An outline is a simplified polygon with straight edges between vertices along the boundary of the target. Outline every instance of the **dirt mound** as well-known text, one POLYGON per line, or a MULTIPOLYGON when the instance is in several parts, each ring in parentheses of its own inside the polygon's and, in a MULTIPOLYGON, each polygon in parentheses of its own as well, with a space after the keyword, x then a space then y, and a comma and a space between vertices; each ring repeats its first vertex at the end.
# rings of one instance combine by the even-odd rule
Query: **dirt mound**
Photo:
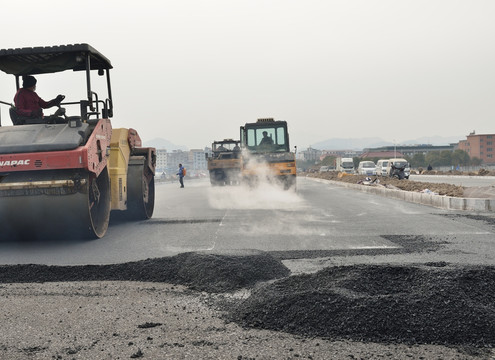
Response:
POLYGON ((213 292, 222 292, 251 287, 258 282, 281 278, 289 275, 290 271, 278 260, 265 253, 261 253, 246 255, 221 255, 201 253, 184 253, 174 257, 150 259, 141 261, 110 265, 63 266, 29 265, 8 265, 0 266, 0 283, 43 282, 84 281, 132 281, 161 282, 184 285, 195 290, 213 292))
POLYGON ((450 170, 446 171, 434 170, 420 170, 419 173, 425 175, 448 175, 481 176, 495 176, 495 171, 491 170, 487 170, 482 168, 477 171, 468 171, 450 170))
MULTIPOLYGON (((457 197, 463 197, 464 193, 464 188, 460 186, 442 183, 428 183, 409 180, 400 180, 393 178, 382 176, 368 176, 373 181, 378 182, 378 186, 383 186, 391 188, 395 188, 406 191, 420 192, 427 189, 436 194, 457 197)), ((362 175, 351 175, 339 177, 337 172, 325 172, 323 173, 311 173, 306 175, 309 177, 315 177, 324 179, 357 184, 362 183, 367 176, 362 175)))
POLYGON ((400 342, 408 344, 436 344, 487 347, 495 347, 495 267, 456 268, 444 263, 432 263, 427 266, 408 267, 404 266, 377 265, 369 266, 362 265, 327 268, 315 274, 295 276, 277 281, 259 289, 231 312, 231 319, 244 326, 282 331, 305 336, 316 336, 329 338, 391 343, 400 342))

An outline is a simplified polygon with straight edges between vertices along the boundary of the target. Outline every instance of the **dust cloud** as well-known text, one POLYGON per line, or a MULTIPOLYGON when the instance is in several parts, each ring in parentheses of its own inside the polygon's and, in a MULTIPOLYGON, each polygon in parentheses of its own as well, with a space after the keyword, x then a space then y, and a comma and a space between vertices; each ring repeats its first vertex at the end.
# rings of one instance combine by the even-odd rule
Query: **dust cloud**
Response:
POLYGON ((245 185, 217 187, 211 187, 208 192, 208 200, 211 207, 215 209, 234 209, 245 210, 249 209, 284 210, 294 210, 299 209, 305 206, 305 202, 303 198, 297 194, 294 190, 285 190, 278 184, 267 182, 262 182, 254 186, 245 185))
POLYGON ((267 237, 301 237, 320 236, 327 231, 322 230, 320 226, 315 226, 316 220, 313 214, 305 214, 309 204, 295 190, 285 190, 278 184, 271 183, 267 181, 252 187, 247 185, 218 187, 211 187, 207 197, 212 208, 228 211, 222 223, 222 229, 235 227, 237 235, 247 238, 257 238, 265 244, 267 237))
POLYGON ((244 150, 243 155, 245 169, 243 170, 244 179, 240 179, 240 185, 236 186, 216 187, 211 187, 208 196, 209 202, 211 207, 217 209, 265 209, 269 210, 278 209, 291 210, 289 209, 299 208, 304 205, 304 199, 297 194, 295 185, 288 190, 284 190, 284 184, 273 174, 273 170, 269 168, 268 164, 258 158, 251 156, 244 150))
POLYGON ((311 210, 310 204, 294 190, 285 190, 278 184, 266 181, 251 187, 247 185, 216 187, 211 187, 208 192, 208 200, 212 208, 227 211, 226 215, 221 224, 222 228, 235 227, 237 234, 245 237, 274 236, 288 238, 299 238, 298 242, 309 237, 325 237, 335 232, 335 224, 331 223, 328 215, 323 215, 319 210, 311 210))
POLYGON ((332 231, 327 223, 328 217, 322 218, 321 211, 315 212, 311 205, 296 189, 296 184, 285 190, 286 184, 273 174, 273 170, 265 163, 261 162, 257 159, 250 158, 245 165, 242 179, 239 185, 225 186, 214 186, 210 187, 207 194, 210 208, 227 211, 221 224, 221 228, 225 230, 235 227, 235 232, 243 237, 256 238, 265 245, 260 244, 261 247, 267 246, 267 239, 274 237, 291 238, 295 241, 300 241, 300 237, 320 237, 332 231))

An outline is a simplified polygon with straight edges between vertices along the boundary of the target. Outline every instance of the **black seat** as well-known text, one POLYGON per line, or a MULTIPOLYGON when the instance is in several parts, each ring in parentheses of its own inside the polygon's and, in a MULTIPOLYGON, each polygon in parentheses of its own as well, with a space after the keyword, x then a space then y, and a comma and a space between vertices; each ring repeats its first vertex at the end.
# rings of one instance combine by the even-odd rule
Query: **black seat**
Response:
POLYGON ((33 118, 22 116, 18 114, 17 115, 16 108, 14 107, 9 107, 9 112, 13 125, 17 125, 36 124, 41 124, 45 123, 44 119, 40 118, 33 118))
POLYGON ((9 109, 9 111, 10 117, 13 123, 13 125, 21 125, 25 123, 20 119, 18 113, 17 115, 16 108, 12 106, 9 109))

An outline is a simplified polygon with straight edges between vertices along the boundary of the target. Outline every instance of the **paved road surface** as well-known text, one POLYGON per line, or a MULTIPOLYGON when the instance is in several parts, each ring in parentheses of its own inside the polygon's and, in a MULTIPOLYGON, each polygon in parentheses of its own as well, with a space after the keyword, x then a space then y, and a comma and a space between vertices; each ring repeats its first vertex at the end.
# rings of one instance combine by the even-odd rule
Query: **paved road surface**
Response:
MULTIPOLYGON (((491 272, 481 271, 479 281, 474 281, 469 270, 464 271, 455 264, 493 264, 495 259, 495 218, 493 214, 456 213, 398 201, 307 179, 300 178, 297 194, 268 187, 250 191, 237 187, 210 187, 207 181, 186 182, 186 189, 179 189, 177 183, 157 185, 157 206, 154 218, 144 222, 112 224, 105 238, 93 241, 52 242, 0 242, 0 264, 33 263, 56 264, 87 264, 110 263, 173 255, 186 251, 246 252, 251 249, 268 251, 283 261, 293 275, 316 271, 324 267, 343 264, 387 263, 378 274, 364 266, 350 267, 335 278, 324 271, 316 274, 310 283, 324 285, 313 287, 309 293, 303 285, 313 276, 292 276, 272 285, 278 296, 268 298, 284 310, 272 313, 262 291, 256 299, 256 292, 245 302, 249 288, 234 294, 217 295, 191 291, 176 285, 140 282, 79 282, 28 284, 3 284, 0 288, 4 306, 0 314, 5 330, 0 337, 0 359, 54 358, 114 359, 119 358, 198 358, 221 359, 243 358, 383 359, 493 359, 493 337, 483 335, 492 333, 492 298, 478 294, 492 294, 491 272), (246 328, 225 320, 225 312, 217 312, 217 299, 222 304, 229 302, 254 317, 261 328, 246 328), (468 341, 465 347, 424 344, 444 343, 435 338, 439 332, 449 341, 462 330, 460 338, 473 338, 471 329, 480 333, 480 343, 487 341, 488 349, 474 349, 468 341), (342 337, 307 336, 306 329, 321 329, 322 318, 327 325, 342 324, 342 337), (405 334, 406 341, 380 342, 382 332, 369 326, 394 323, 393 334, 405 334), (264 317, 268 312, 285 328, 272 328, 264 317), (376 342, 361 342, 365 328, 376 342), (402 267, 408 263, 423 263, 427 266, 402 267), (446 277, 448 271, 457 271, 462 276, 446 277), (415 344, 428 331, 431 336, 415 344), (418 322, 417 314, 425 316, 418 322)), ((6 268, 4 273, 31 274, 32 278, 57 272, 41 267, 6 268)), ((141 271, 132 264, 124 264, 141 274, 167 272, 162 267, 157 271, 141 271)), ((98 274, 101 268, 83 267, 98 274)), ((200 272, 197 277, 204 283, 205 279, 200 272)), ((214 266, 220 273, 225 268, 214 266)))
POLYGON ((465 263, 492 263, 495 258, 493 246, 494 228, 483 221, 476 221, 447 211, 399 201, 300 178, 297 193, 284 191, 270 187, 250 190, 239 187, 211 187, 206 180, 188 181, 185 189, 179 189, 176 183, 159 184, 157 188, 156 209, 152 219, 141 222, 112 224, 103 239, 88 241, 58 241, 16 242, 4 241, 0 243, 0 264, 36 263, 41 264, 104 264, 125 262, 157 257, 170 256, 189 251, 234 251, 257 250, 277 252, 282 258, 296 258, 302 269, 320 266, 314 258, 334 256, 332 262, 352 261, 345 254, 370 255, 369 261, 382 262, 382 256, 396 252, 395 258, 397 262, 411 261, 442 260, 465 263), (417 239, 429 238, 449 243, 449 253, 410 254, 406 256, 400 252, 409 236, 417 239))

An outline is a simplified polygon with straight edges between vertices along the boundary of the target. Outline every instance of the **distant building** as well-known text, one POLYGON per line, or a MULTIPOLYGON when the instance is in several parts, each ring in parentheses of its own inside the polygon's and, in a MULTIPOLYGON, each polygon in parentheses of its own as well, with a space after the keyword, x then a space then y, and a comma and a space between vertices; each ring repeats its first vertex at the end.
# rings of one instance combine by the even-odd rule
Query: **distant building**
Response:
POLYGON ((321 154, 321 150, 315 149, 308 147, 307 149, 299 152, 298 155, 298 159, 305 161, 313 161, 315 162, 319 160, 321 154))
POLYGON ((175 150, 171 151, 173 152, 168 152, 167 155, 167 172, 171 174, 175 174, 179 164, 181 164, 188 169, 191 167, 191 163, 189 161, 189 151, 175 150))
POLYGON ((474 131, 468 135, 465 140, 461 140, 458 145, 458 149, 463 150, 469 154, 470 158, 475 157, 481 159, 483 164, 495 164, 494 152, 495 146, 494 147, 495 134, 483 134, 477 135, 474 131))
POLYGON ((208 157, 211 157, 212 155, 212 148, 208 147, 205 147, 204 152, 208 154, 208 157))
POLYGON ((159 174, 166 172, 168 160, 167 162, 167 150, 165 149, 157 149, 156 152, 157 156, 156 163, 156 173, 159 174))
POLYGON ((367 151, 369 152, 364 152, 361 156, 361 158, 375 158, 384 159, 399 158, 403 158, 404 154, 400 152, 392 151, 367 151))
POLYGON ((360 156, 362 152, 361 151, 351 150, 323 150, 321 151, 320 160, 322 160, 328 156, 333 156, 337 158, 340 157, 346 157, 351 158, 358 157, 360 156))
MULTIPOLYGON (((429 144, 418 144, 416 145, 396 145, 386 146, 375 148, 370 148, 364 149, 364 154, 371 153, 376 153, 381 152, 402 154, 402 157, 407 156, 412 157, 416 154, 421 154, 425 155, 430 152, 435 151, 445 151, 443 150, 454 151, 458 144, 442 145, 438 146, 429 144)), ((374 156, 366 155, 369 157, 376 157, 374 156)))
POLYGON ((323 160, 326 156, 343 157, 359 157, 362 152, 354 150, 320 150, 309 147, 307 150, 300 151, 298 154, 298 159, 308 161, 312 161, 317 162, 323 160))
POLYGON ((191 149, 189 152, 189 160, 192 165, 191 170, 202 171, 206 170, 207 168, 207 162, 205 156, 205 150, 199 149, 191 149))

